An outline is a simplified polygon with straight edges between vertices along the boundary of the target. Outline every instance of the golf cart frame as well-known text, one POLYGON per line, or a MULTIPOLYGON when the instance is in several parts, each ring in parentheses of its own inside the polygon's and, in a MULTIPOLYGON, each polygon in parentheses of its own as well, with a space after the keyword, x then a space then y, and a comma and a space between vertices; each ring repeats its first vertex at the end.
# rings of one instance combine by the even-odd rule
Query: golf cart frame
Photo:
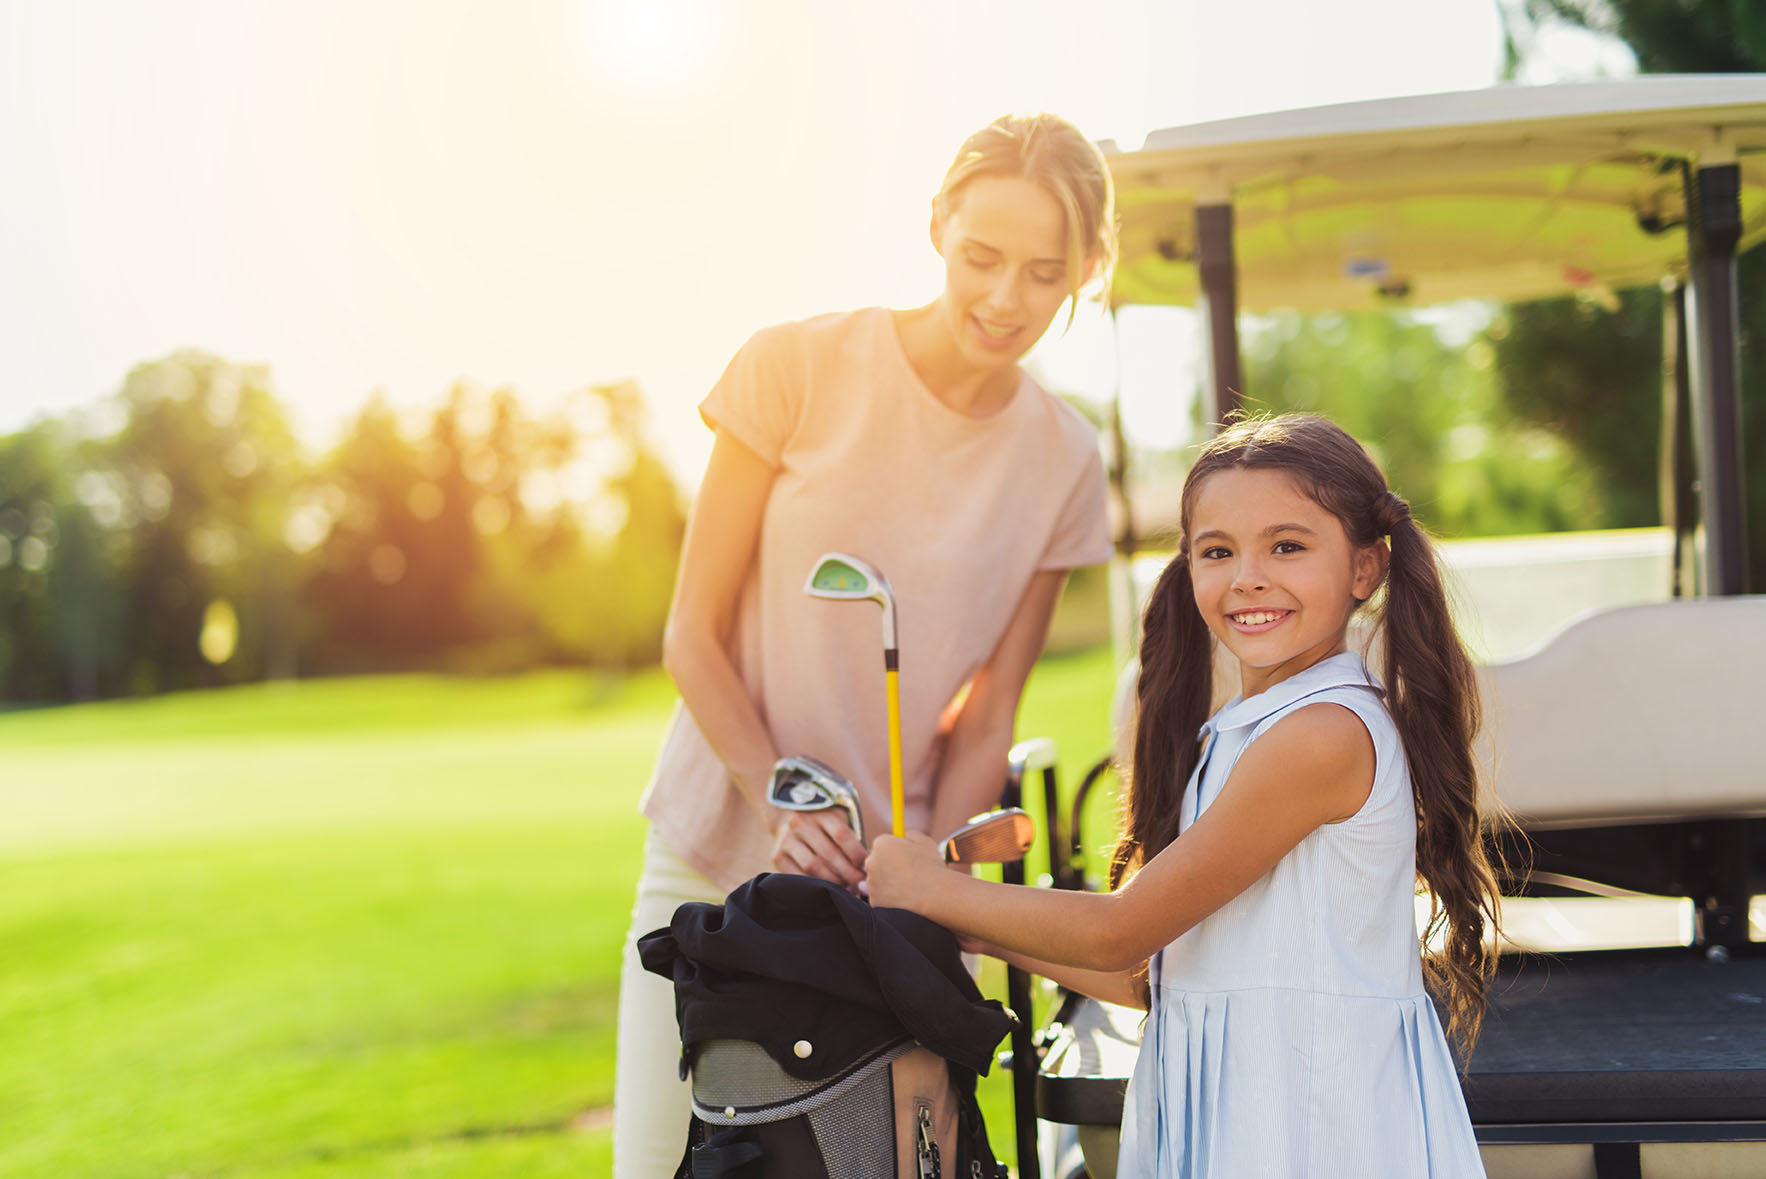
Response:
MULTIPOLYGON (((1565 1151, 1591 1152, 1596 1176, 1639 1176, 1659 1143, 1766 1143, 1766 1021, 1739 1000, 1766 993, 1766 947, 1750 938, 1749 898, 1766 891, 1766 773, 1748 748, 1766 681, 1756 653, 1766 650, 1766 598, 1747 596, 1745 481, 1741 454, 1736 256, 1766 236, 1766 75, 1708 75, 1489 90, 1333 106, 1156 131, 1134 152, 1103 144, 1117 187, 1122 239, 1113 303, 1194 305, 1206 325, 1206 406, 1216 422, 1243 405, 1238 312, 1415 307, 1469 297, 1519 300, 1662 283, 1665 293, 1661 514, 1674 535, 1672 601, 1591 616, 1530 658, 1482 669, 1489 722, 1482 740, 1495 794, 1520 824, 1508 861, 1526 867, 1503 885, 1510 896, 1635 895, 1690 898, 1695 913, 1688 945, 1652 949, 1505 955, 1483 1034, 1463 1081, 1479 1142, 1494 1175, 1564 1167, 1565 1151)), ((1045 1119, 1106 1123, 1118 1114, 1131 1055, 1119 1020, 1067 1006, 1046 1041, 1033 1101, 1045 1119)), ((1122 516, 1114 595, 1136 617, 1128 569, 1137 541, 1124 488, 1126 455, 1117 414, 1112 474, 1122 516)), ((1550 1173, 1589 1174, 1578 1162, 1550 1173)))

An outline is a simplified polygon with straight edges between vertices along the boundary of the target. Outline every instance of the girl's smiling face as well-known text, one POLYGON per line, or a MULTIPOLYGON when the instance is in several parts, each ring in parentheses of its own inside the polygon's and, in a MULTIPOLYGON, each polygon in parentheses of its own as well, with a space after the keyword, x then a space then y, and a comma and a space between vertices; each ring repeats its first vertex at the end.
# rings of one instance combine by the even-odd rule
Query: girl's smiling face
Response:
POLYGON ((1348 623, 1356 607, 1376 590, 1385 572, 1385 545, 1353 546, 1340 521, 1303 492, 1289 475, 1281 470, 1233 467, 1206 476, 1194 490, 1188 518, 1188 552, 1195 603, 1212 634, 1239 660, 1244 697, 1255 694, 1344 649, 1348 623))

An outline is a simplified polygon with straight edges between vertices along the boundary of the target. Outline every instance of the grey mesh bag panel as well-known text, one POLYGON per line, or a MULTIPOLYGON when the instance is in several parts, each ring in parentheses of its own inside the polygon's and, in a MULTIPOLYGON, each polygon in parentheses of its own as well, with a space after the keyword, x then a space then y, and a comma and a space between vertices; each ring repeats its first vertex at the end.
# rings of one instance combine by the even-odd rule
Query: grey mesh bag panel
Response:
POLYGON ((811 1110, 807 1118, 831 1179, 897 1179, 894 1113, 889 1067, 886 1061, 881 1067, 868 1070, 864 1080, 841 1099, 830 1101, 811 1110))
POLYGON ((880 1049, 844 1073, 821 1081, 806 1081, 790 1076, 755 1042, 740 1040, 709 1040, 698 1046, 692 1066, 692 1100, 695 1114, 711 1126, 755 1125, 801 1115, 836 1101, 874 1077, 881 1078, 883 1119, 887 1125, 893 1116, 888 1064, 914 1047, 914 1041, 905 1038, 880 1049))

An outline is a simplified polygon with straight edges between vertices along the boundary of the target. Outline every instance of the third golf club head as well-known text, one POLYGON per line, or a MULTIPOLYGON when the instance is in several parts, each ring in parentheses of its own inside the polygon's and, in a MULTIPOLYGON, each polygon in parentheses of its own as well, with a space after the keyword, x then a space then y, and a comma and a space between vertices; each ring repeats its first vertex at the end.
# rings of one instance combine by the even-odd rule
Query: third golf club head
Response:
POLYGON ((884 648, 894 650, 897 646, 895 607, 893 593, 888 581, 875 567, 862 559, 839 552, 828 552, 819 557, 804 586, 804 592, 810 596, 831 601, 875 601, 883 610, 884 648))
POLYGON ((1021 808, 1004 808, 976 816, 941 841, 938 848, 945 862, 954 864, 1005 863, 1022 859, 1035 839, 1036 828, 1034 819, 1021 808))
POLYGON ((780 758, 774 765, 767 800, 780 810, 809 811, 838 808, 846 814, 850 827, 862 843, 864 839, 864 827, 855 787, 839 773, 818 760, 807 756, 795 755, 780 758))
POLYGON ((879 570, 861 558, 831 550, 818 558, 804 587, 805 593, 816 598, 833 601, 874 601, 881 607, 887 707, 891 831, 898 836, 905 834, 904 772, 901 739, 899 692, 899 660, 895 603, 892 589, 879 570))

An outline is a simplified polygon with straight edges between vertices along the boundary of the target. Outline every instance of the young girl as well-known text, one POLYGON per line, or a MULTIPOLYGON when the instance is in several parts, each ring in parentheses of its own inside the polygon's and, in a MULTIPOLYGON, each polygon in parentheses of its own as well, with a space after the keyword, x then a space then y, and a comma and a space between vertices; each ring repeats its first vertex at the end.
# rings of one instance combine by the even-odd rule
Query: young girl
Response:
POLYGON ((889 829, 891 806, 879 620, 875 611, 807 599, 802 586, 823 551, 847 551, 872 563, 891 581, 898 611, 905 820, 909 829, 944 835, 996 800, 1018 701, 1068 570, 1108 559, 1107 490, 1095 434, 1079 413, 1036 385, 1018 363, 1080 288, 1107 275, 1114 247, 1113 191, 1103 156, 1071 123, 1047 114, 1001 117, 965 140, 929 208, 929 238, 944 264, 943 287, 929 303, 908 309, 873 307, 763 328, 743 347, 699 409, 717 437, 686 535, 663 655, 683 704, 666 738, 641 805, 652 823, 622 971, 614 1133, 615 1179, 665 1179, 679 1164, 689 1108, 671 986, 643 969, 633 944, 687 901, 721 901, 731 888, 769 867, 858 886, 867 851, 835 811, 785 813, 764 802, 773 763, 784 753, 815 756, 856 784, 868 833, 889 829))
POLYGON ((1435 900, 1428 933, 1443 935, 1442 951, 1429 965, 1462 1048, 1475 1040, 1494 956, 1484 937, 1496 914, 1496 882, 1481 849, 1472 741, 1479 715, 1471 664, 1452 626, 1430 543, 1359 443, 1322 418, 1294 415, 1230 425, 1205 447, 1183 488, 1180 549, 1147 604, 1141 653, 1139 716, 1126 818, 1107 895, 1013 888, 939 870, 929 840, 877 839, 867 865, 873 902, 912 909, 950 927, 970 941, 1100 998, 1151 1011, 1125 1104, 1121 1177, 1343 1176, 1408 1178, 1483 1175, 1453 1062, 1425 986, 1412 902, 1419 874, 1435 900), (1345 643, 1350 618, 1383 585, 1384 659, 1378 682, 1345 643), (1237 659, 1244 691, 1207 720, 1214 641, 1237 659))

